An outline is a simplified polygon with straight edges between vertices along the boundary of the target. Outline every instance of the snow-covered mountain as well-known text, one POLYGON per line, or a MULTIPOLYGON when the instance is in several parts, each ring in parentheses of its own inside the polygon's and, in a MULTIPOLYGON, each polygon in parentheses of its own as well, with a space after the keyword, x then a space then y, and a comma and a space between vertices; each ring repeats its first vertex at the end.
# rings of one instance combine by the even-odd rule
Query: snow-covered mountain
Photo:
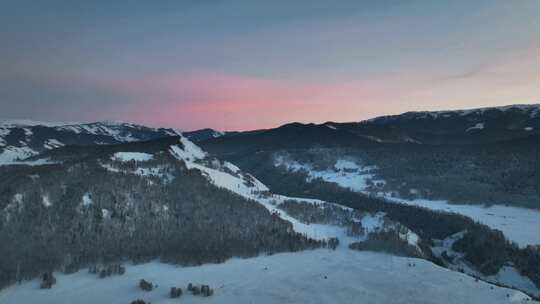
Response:
POLYGON ((5 120, 0 122, 0 164, 12 163, 17 160, 21 160, 38 154, 44 151, 67 145, 79 145, 112 144, 149 140, 170 136, 175 136, 178 134, 174 129, 152 128, 128 123, 118 122, 100 122, 80 124, 50 123, 27 120, 5 120))
POLYGON ((273 162, 273 154, 282 151, 292 151, 298 154, 307 154, 315 166, 330 167, 338 160, 340 154, 347 154, 362 163, 377 167, 371 172, 387 182, 379 189, 372 189, 374 195, 379 191, 391 193, 410 199, 419 198, 463 204, 511 205, 536 209, 540 209, 540 177, 538 173, 540 162, 537 156, 540 152, 540 105, 516 105, 512 106, 466 110, 427 112, 411 112, 398 115, 375 118, 364 122, 311 124, 291 123, 272 129, 238 133, 200 141, 199 145, 216 156, 226 158, 236 164, 248 163, 249 172, 253 166, 268 168, 273 162), (308 151, 317 149, 326 151, 317 156, 308 151), (332 164, 326 163, 333 154, 332 164))
POLYGON ((186 133, 187 137, 196 142, 212 140, 221 137, 249 136, 280 131, 297 131, 301 128, 313 130, 318 127, 320 132, 332 130, 335 136, 342 136, 346 133, 356 136, 358 140, 367 140, 377 143, 408 143, 434 145, 463 144, 482 144, 508 140, 512 140, 540 134, 540 104, 533 104, 529 105, 513 105, 462 110, 408 112, 397 115, 382 116, 358 122, 348 122, 342 123, 329 121, 322 124, 313 124, 291 123, 273 129, 236 132, 220 132, 210 129, 204 129, 186 133))
POLYGON ((220 137, 225 135, 227 133, 220 131, 219 131, 209 128, 204 128, 206 129, 202 129, 193 131, 183 132, 183 135, 193 142, 197 142, 220 137))
POLYGON ((514 105, 463 110, 410 112, 396 115, 378 117, 355 124, 349 124, 337 125, 338 128, 344 128, 352 132, 384 142, 410 142, 428 144, 478 144, 525 137, 540 133, 540 103, 531 105, 514 105))

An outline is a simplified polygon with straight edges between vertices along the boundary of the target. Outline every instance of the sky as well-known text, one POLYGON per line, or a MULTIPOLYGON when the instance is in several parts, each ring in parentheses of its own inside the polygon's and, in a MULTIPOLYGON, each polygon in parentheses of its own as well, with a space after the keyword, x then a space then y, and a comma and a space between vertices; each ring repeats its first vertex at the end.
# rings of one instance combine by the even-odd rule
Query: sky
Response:
POLYGON ((262 1, 256 0, 228 1, 186 0, 166 1, 0 0, 0 118, 90 122, 105 120, 118 120, 160 127, 172 127, 187 130, 209 127, 222 130, 244 130, 273 127, 290 122, 358 121, 377 116, 411 111, 455 109, 540 102, 540 0, 456 0, 450 1, 328 0, 262 1))

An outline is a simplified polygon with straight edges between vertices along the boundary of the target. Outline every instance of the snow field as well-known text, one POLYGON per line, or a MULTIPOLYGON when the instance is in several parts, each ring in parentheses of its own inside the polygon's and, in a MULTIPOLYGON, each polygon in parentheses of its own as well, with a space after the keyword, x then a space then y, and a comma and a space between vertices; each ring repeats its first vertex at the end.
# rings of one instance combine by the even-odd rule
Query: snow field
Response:
POLYGON ((450 271, 423 260, 399 257, 378 253, 339 250, 335 251, 321 249, 294 253, 285 253, 246 259, 235 258, 221 264, 211 264, 195 267, 181 267, 155 262, 139 265, 128 265, 125 275, 100 279, 84 270, 69 275, 55 274, 58 282, 51 290, 40 290, 38 279, 0 291, 0 303, 11 304, 40 303, 45 304, 92 304, 96 303, 125 304, 139 298, 156 304, 179 303, 318 303, 396 303, 445 303, 449 304, 484 303, 524 303, 528 297, 521 292, 491 285, 457 272, 450 271), (189 282, 210 285, 215 291, 213 296, 208 298, 196 297, 184 291, 189 282), (144 292, 137 287, 138 281, 143 278, 159 286, 150 292, 144 292), (168 293, 171 286, 183 287, 184 295, 179 299, 168 299, 168 293))

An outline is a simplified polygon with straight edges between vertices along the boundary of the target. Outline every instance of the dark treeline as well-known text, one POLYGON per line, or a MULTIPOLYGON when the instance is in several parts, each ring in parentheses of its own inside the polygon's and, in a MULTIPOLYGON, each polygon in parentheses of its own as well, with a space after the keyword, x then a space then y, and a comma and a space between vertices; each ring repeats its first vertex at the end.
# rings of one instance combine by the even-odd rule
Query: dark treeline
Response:
POLYGON ((120 172, 112 172, 104 168, 101 163, 110 161, 110 156, 101 161, 91 160, 85 155, 85 161, 46 166, 9 166, 0 169, 0 274, 0 287, 55 270, 74 271, 83 267, 98 264, 107 264, 125 260, 141 262, 159 258, 163 261, 185 265, 196 265, 209 262, 222 262, 233 256, 248 257, 263 253, 299 250, 318 247, 323 244, 293 232, 291 224, 271 214, 259 204, 245 199, 233 193, 213 186, 198 172, 186 169, 183 163, 172 159, 165 153, 153 160, 136 166, 135 162, 113 163, 120 172), (142 177, 128 172, 140 167, 159 168, 159 175, 142 177))
POLYGON ((510 205, 540 209, 540 148, 535 145, 513 145, 500 143, 487 145, 436 146, 396 144, 392 146, 386 145, 359 149, 353 148, 319 148, 286 152, 282 154, 302 163, 311 165, 316 170, 332 169, 337 159, 351 159, 363 165, 374 165, 378 167, 370 172, 386 182, 367 190, 391 192, 402 198, 418 198, 441 199, 460 204, 491 204, 510 205), (412 194, 411 189, 416 190, 412 194))
POLYGON ((390 253, 398 256, 413 257, 423 257, 419 253, 417 249, 406 241, 399 237, 399 234, 394 231, 382 231, 380 232, 373 232, 368 235, 368 239, 364 241, 351 243, 349 246, 350 249, 356 250, 360 250, 377 251, 390 253))
POLYGON ((351 150, 350 154, 359 156, 369 164, 375 164, 378 168, 377 173, 387 182, 386 186, 387 190, 397 190, 400 196, 407 196, 411 188, 419 190, 418 194, 424 197, 436 199, 444 199, 456 203, 513 205, 531 208, 540 209, 540 147, 537 143, 506 142, 487 145, 438 146, 408 145, 397 146, 392 149, 383 147, 362 150, 351 150))
POLYGON ((359 218, 363 215, 356 210, 346 209, 342 207, 331 204, 322 204, 306 202, 301 202, 290 200, 286 200, 277 207, 283 210, 289 215, 296 219, 308 224, 312 223, 342 226, 350 226, 355 218, 359 218))
MULTIPOLYGON (((277 193, 299 197, 314 198, 336 203, 363 211, 372 212, 384 211, 390 219, 404 225, 419 235, 423 243, 419 245, 424 250, 428 250, 433 239, 443 239, 457 232, 468 230, 466 237, 460 242, 459 251, 463 252, 468 260, 486 275, 495 274, 504 263, 512 262, 521 273, 529 277, 536 285, 540 287, 540 254, 538 249, 531 246, 525 249, 520 249, 517 245, 506 240, 501 233, 462 215, 435 211, 419 207, 387 202, 379 198, 369 196, 340 187, 336 184, 317 179, 306 183, 306 174, 301 172, 293 173, 282 168, 274 166, 275 153, 269 152, 248 155, 222 155, 244 170, 251 173, 277 193)), ((433 258, 434 262, 442 264, 439 260, 433 258)))

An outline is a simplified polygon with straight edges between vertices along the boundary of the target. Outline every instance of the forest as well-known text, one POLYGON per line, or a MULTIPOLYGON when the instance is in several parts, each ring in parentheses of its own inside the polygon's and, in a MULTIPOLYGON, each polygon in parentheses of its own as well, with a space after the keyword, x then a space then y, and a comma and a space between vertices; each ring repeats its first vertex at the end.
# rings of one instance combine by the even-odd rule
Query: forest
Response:
POLYGON ((90 153, 79 153, 79 160, 69 159, 65 163, 42 166, 3 166, 0 170, 0 215, 0 287, 19 281, 32 278, 46 272, 61 270, 69 273, 84 267, 128 261, 139 263, 158 258, 165 262, 183 265, 196 265, 222 262, 233 256, 244 257, 321 247, 322 243, 293 232, 290 223, 270 214, 264 207, 226 190, 217 188, 209 183, 198 171, 186 169, 183 163, 172 159, 168 153, 156 154, 156 158, 143 164, 133 162, 110 162, 110 155, 119 147, 107 152, 105 147, 101 147, 103 157, 90 157, 90 153), (134 173, 136 168, 156 168, 151 176, 142 176, 134 173))

